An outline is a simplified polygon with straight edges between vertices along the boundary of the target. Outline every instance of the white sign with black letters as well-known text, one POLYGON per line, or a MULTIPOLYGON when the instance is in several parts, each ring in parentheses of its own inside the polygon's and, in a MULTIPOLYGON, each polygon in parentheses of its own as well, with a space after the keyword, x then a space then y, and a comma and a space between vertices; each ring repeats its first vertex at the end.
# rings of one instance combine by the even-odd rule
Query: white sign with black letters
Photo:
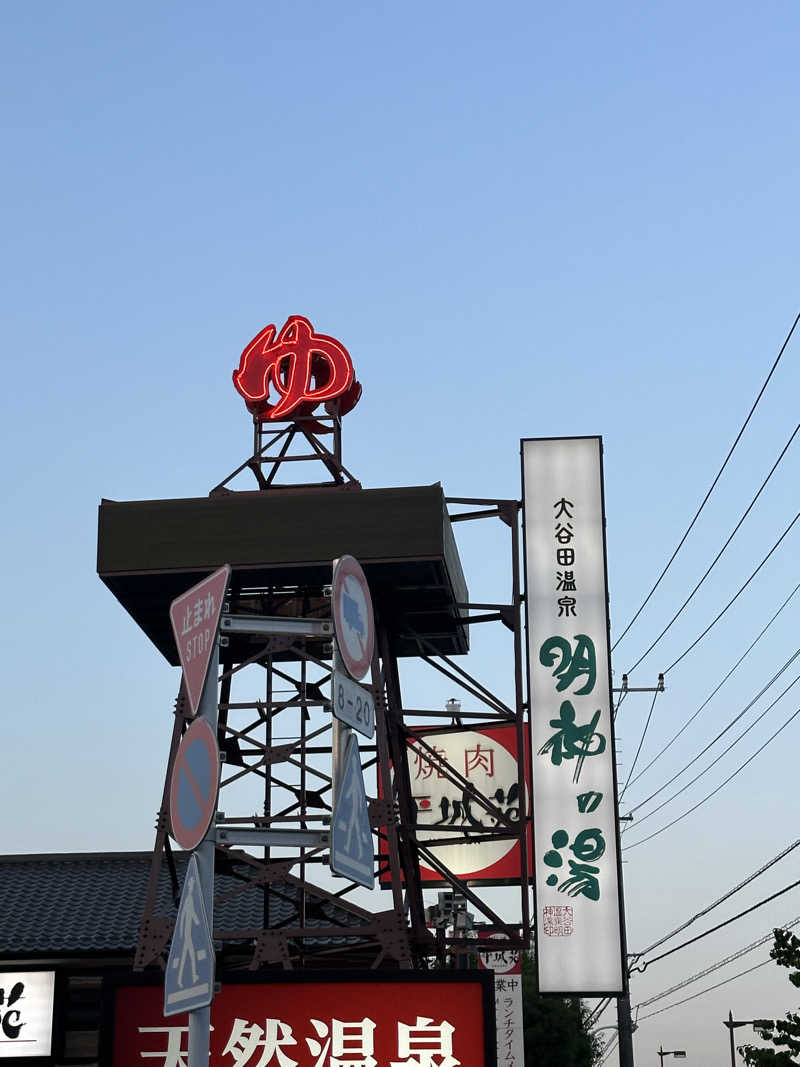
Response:
POLYGON ((27 971, 23 972, 0 972, 0 1059, 28 1057, 45 1057, 51 1054, 53 1020, 55 971, 27 971))
POLYGON ((368 738, 375 737, 375 715, 374 700, 371 693, 364 687, 355 682, 343 671, 334 670, 332 674, 332 711, 337 718, 368 738))
POLYGON ((497 935, 480 933, 478 945, 478 967, 494 971, 496 1032, 497 1038, 497 1067, 525 1067, 522 997, 522 969, 520 952, 511 948, 492 952, 485 952, 482 946, 497 935))
POLYGON ((609 663, 607 592, 601 451, 600 437, 523 440, 522 449, 528 660, 532 714, 533 790, 536 914, 536 955, 541 993, 600 995, 620 993, 624 990, 616 785, 609 663))

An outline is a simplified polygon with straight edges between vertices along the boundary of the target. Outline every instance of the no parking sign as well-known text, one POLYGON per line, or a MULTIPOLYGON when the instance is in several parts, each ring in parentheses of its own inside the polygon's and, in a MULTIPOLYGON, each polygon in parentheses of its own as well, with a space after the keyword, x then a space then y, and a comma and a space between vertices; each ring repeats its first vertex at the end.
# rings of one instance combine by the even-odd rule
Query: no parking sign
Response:
POLYGON ((203 718, 193 722, 183 736, 174 761, 170 786, 170 815, 173 837, 184 850, 191 851, 203 840, 215 813, 220 774, 219 750, 215 733, 203 718))

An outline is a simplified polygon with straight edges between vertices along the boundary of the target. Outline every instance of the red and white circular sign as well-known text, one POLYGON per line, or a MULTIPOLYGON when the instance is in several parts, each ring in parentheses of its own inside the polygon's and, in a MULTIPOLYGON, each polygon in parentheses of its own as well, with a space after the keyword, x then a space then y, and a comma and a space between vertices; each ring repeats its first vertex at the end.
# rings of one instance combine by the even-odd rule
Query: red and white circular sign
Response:
POLYGON ((334 562, 332 590, 332 607, 335 630, 340 654, 349 673, 356 680, 362 679, 371 666, 374 643, 374 621, 371 597, 368 584, 361 566, 353 556, 345 555, 334 562))
MULTIPOLYGON (((468 799, 462 788, 454 783, 425 749, 415 744, 412 737, 407 750, 412 799, 417 811, 417 837, 421 843, 442 838, 441 826, 458 827, 463 833, 449 835, 455 843, 431 846, 431 854, 460 878, 501 882, 506 879, 520 879, 519 841, 513 837, 496 837, 470 838, 469 830, 494 829, 497 825, 496 818, 468 799)), ((458 771, 507 818, 517 824, 529 809, 529 793, 520 798, 517 784, 519 770, 514 726, 501 726, 478 731, 461 730, 450 733, 427 734, 421 729, 420 736, 446 764, 458 771)), ((435 880, 436 873, 420 859, 420 872, 423 882, 435 880)))
POLYGON ((180 846, 188 851, 193 850, 203 839, 213 819, 216 808, 220 774, 220 761, 218 744, 214 731, 205 719, 197 719, 189 726, 180 743, 173 766, 170 788, 170 815, 172 835, 180 846))
POLYGON ((493 940, 504 942, 508 941, 505 935, 498 933, 486 933, 482 931, 479 933, 478 954, 478 965, 480 969, 493 970, 497 975, 508 974, 522 974, 520 950, 501 946, 493 950, 488 950, 487 943, 493 940))

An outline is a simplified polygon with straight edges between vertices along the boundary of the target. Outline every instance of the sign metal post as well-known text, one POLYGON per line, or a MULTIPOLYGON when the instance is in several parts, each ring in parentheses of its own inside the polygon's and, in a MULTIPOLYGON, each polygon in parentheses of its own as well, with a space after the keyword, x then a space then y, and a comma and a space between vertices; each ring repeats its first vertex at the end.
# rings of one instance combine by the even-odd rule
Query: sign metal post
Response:
MULTIPOLYGON (((203 749, 206 763, 218 753, 216 746, 218 722, 219 624, 224 599, 231 573, 230 567, 226 564, 173 602, 170 615, 183 670, 184 680, 196 718, 189 731, 210 734, 212 741, 204 743, 198 738, 199 764, 187 744, 180 748, 173 767, 174 780, 171 790, 171 814, 174 835, 178 823, 180 828, 179 834, 190 847, 196 840, 186 822, 185 812, 193 813, 191 804, 180 805, 181 775, 192 785, 192 769, 203 764, 203 749)), ((188 1016, 189 1067, 208 1067, 210 1051, 210 1007, 214 992, 213 944, 214 904, 214 860, 216 833, 216 794, 218 786, 219 764, 212 771, 209 787, 214 797, 201 796, 198 832, 206 831, 193 852, 190 871, 196 874, 211 939, 212 957, 207 1004, 190 1009, 188 1016)), ((188 731, 185 740, 191 741, 188 731)))
POLYGON ((374 697, 358 684, 370 668, 374 646, 374 617, 369 587, 360 564, 351 556, 345 555, 334 561, 331 597, 335 637, 333 642, 332 677, 332 808, 329 862, 333 873, 349 878, 370 889, 374 887, 374 853, 358 745, 353 727, 367 737, 375 736, 374 697))
MULTIPOLYGON (((215 819, 212 819, 204 838, 194 853, 197 863, 200 884, 209 926, 213 938, 214 918, 214 885, 215 819)), ((206 1006, 189 1012, 189 1067, 208 1067, 210 1042, 210 1003, 206 1006)), ((219 639, 217 634, 198 711, 197 717, 206 721, 216 735, 218 723, 218 706, 217 681, 219 670, 219 639)))

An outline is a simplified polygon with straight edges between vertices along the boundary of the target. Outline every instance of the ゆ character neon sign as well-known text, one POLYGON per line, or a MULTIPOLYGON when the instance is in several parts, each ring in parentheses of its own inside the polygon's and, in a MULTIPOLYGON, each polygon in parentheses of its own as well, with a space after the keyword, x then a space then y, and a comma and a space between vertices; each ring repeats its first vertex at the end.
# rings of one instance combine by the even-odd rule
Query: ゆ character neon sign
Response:
POLYGON ((233 374, 234 386, 243 398, 249 411, 260 420, 288 420, 310 415, 318 404, 338 400, 339 413, 344 414, 354 407, 361 395, 361 387, 355 379, 353 365, 347 349, 333 337, 315 333, 311 321, 296 315, 289 317, 277 336, 275 325, 269 325, 253 338, 241 354, 239 367, 233 374), (270 400, 271 388, 278 395, 275 403, 270 400))

